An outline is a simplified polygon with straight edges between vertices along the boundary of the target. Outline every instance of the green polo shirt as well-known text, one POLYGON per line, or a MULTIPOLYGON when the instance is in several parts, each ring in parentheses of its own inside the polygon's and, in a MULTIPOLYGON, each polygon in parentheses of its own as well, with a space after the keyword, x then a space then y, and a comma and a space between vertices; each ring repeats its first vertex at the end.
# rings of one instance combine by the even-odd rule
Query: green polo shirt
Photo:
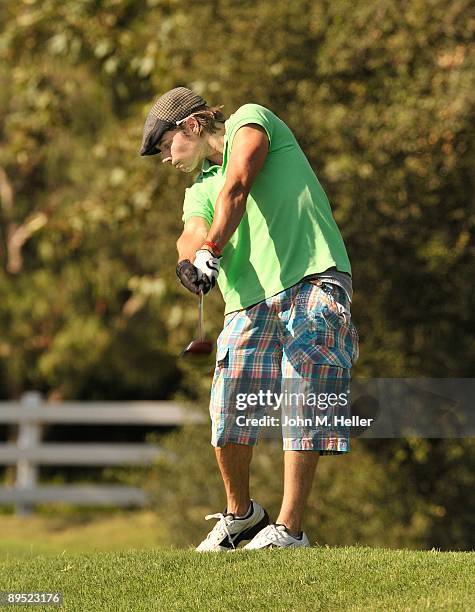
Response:
POLYGON ((334 266, 340 271, 351 274, 351 267, 342 237, 333 216, 327 196, 290 128, 270 110, 258 104, 249 103, 242 106, 225 122, 223 161, 222 166, 212 164, 206 159, 194 184, 186 190, 182 218, 185 223, 192 216, 204 217, 211 226, 214 212, 214 205, 224 184, 234 137, 239 128, 250 123, 258 124, 264 128, 269 140, 269 150, 264 165, 253 183, 242 220, 232 237, 223 249, 218 284, 225 302, 225 314, 257 303, 290 287, 307 275, 324 271, 334 266))

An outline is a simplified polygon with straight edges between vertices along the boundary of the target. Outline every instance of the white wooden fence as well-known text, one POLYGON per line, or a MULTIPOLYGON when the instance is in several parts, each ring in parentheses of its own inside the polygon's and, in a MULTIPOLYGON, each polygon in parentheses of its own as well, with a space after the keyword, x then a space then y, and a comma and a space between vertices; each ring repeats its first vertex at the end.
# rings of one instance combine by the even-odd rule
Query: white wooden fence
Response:
POLYGON ((159 447, 141 443, 41 443, 42 424, 92 424, 178 426, 187 423, 199 423, 204 421, 203 415, 192 412, 177 404, 165 401, 107 402, 69 402, 53 403, 45 402, 39 393, 29 391, 18 401, 0 401, 0 423, 18 424, 18 435, 15 443, 0 443, 0 465, 16 465, 16 478, 14 486, 0 486, 0 504, 15 504, 19 513, 24 514, 30 513, 35 503, 62 502, 85 505, 101 505, 140 506, 147 503, 146 495, 141 489, 119 485, 38 485, 38 466, 43 465, 71 465, 118 466, 150 463, 162 452, 159 447))

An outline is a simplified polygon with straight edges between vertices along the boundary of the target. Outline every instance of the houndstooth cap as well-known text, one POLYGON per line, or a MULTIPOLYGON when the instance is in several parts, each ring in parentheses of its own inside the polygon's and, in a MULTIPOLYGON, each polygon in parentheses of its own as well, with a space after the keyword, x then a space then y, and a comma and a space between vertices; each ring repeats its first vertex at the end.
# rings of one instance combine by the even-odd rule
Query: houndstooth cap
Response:
POLYGON ((150 111, 146 119, 144 126, 142 143, 140 151, 141 156, 158 154, 161 150, 156 146, 164 132, 175 128, 178 122, 206 105, 206 101, 200 96, 191 90, 185 87, 177 87, 167 92, 157 99, 150 111))

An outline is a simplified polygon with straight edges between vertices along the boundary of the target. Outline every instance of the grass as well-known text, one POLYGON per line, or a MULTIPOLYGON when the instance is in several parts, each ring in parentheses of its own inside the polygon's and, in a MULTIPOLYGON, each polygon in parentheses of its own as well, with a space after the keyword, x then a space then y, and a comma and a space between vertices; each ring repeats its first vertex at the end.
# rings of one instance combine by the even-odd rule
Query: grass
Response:
POLYGON ((60 512, 55 515, 46 515, 36 514, 26 517, 10 515, 0 515, 0 554, 45 553, 115 551, 133 548, 140 549, 148 549, 163 545, 166 541, 155 513, 148 511, 135 511, 129 512, 121 511, 107 513, 87 512, 75 513, 60 512))
MULTIPOLYGON (((475 553, 466 552, 412 551, 377 549, 365 547, 328 548, 318 547, 300 550, 239 551, 231 553, 196 553, 190 550, 154 549, 80 553, 42 554, 23 552, 19 555, 3 554, 0 563, 0 590, 24 591, 58 591, 63 593, 64 602, 62 610, 75 611, 128 612, 182 610, 246 612, 250 610, 288 611, 361 610, 473 610, 475 553)), ((35 606, 36 610, 55 610, 50 606, 35 606)))

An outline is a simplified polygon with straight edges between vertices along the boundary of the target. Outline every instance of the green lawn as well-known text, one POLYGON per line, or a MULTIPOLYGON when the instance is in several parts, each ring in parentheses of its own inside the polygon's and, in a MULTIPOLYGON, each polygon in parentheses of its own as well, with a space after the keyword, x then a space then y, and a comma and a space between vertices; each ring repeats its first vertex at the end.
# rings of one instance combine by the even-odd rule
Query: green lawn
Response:
MULTIPOLYGON (((61 591, 64 597, 63 610, 113 612, 188 610, 222 611, 277 610, 295 611, 342 610, 473 610, 475 601, 474 580, 475 552, 421 552, 354 547, 336 548, 317 547, 303 550, 238 551, 230 553, 196 553, 191 550, 162 549, 80 553, 42 554, 23 552, 19 554, 3 553, 0 563, 0 590, 29 591, 61 591)), ((35 610, 55 610, 52 606, 34 606, 35 610)))
POLYGON ((139 549, 155 548, 166 543, 166 537, 155 513, 148 511, 116 511, 100 513, 92 512, 59 512, 55 515, 46 515, 36 514, 26 517, 11 515, 0 515, 0 556, 9 553, 15 554, 28 553, 46 553, 114 551, 134 548, 139 549))

